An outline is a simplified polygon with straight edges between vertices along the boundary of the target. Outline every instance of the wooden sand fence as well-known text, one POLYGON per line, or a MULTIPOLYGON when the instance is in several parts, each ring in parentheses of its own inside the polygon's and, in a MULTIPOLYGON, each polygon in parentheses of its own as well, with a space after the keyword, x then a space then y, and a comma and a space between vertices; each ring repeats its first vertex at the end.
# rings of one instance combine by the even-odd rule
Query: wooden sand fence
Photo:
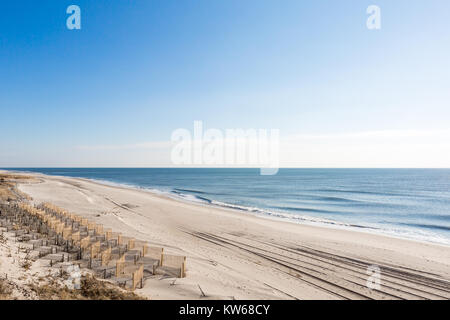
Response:
MULTIPOLYGON (((106 269, 112 261, 115 266, 115 278, 132 278, 131 289, 143 286, 144 274, 146 270, 153 274, 157 272, 178 277, 186 277, 186 257, 166 254, 164 248, 149 246, 146 242, 137 240, 131 237, 126 237, 119 233, 114 233, 112 229, 106 229, 101 225, 49 203, 45 203, 37 207, 21 203, 18 207, 32 217, 30 221, 41 230, 47 231, 49 237, 55 237, 57 243, 65 245, 56 250, 78 250, 78 257, 88 256, 88 268, 95 268, 93 260, 98 261, 106 277, 106 269), (118 253, 120 258, 114 258, 118 253)), ((41 241, 33 241, 32 248, 39 248, 45 242, 41 241)), ((62 261, 64 261, 64 254, 62 254, 62 261)))

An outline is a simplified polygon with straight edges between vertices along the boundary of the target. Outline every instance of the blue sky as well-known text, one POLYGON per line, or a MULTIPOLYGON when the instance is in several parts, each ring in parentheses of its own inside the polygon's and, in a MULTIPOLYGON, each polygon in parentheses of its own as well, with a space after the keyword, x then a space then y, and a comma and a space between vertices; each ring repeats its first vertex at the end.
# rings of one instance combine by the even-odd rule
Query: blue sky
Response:
POLYGON ((416 1, 345 0, 341 1, 209 0, 188 1, 182 0, 48 1, 17 0, 3 3, 0 9, 0 110, 1 116, 0 167, 43 166, 168 166, 167 148, 147 148, 124 153, 121 147, 168 141, 176 128, 192 128, 194 120, 202 120, 208 128, 278 128, 289 152, 285 153, 285 166, 450 166, 448 134, 450 115, 450 2, 446 0, 416 1), (351 152, 344 147, 327 154, 327 146, 334 145, 337 136, 345 146, 356 144, 347 139, 349 135, 365 137, 368 131, 386 140, 360 140, 351 152), (381 8, 382 29, 374 31, 366 28, 366 8, 373 3, 381 8), (424 159, 424 149, 412 146, 393 160, 391 152, 397 147, 378 148, 394 140, 400 145, 411 144, 419 135, 430 156, 424 159), (82 30, 68 30, 66 8, 74 3, 81 8, 82 30), (368 156, 355 162, 348 156, 367 152, 368 144, 373 152, 380 153, 379 162, 368 156), (318 136, 321 141, 331 136, 322 150, 311 157, 318 136), (406 163, 405 159, 421 157, 419 162, 406 163), (306 138, 311 139, 304 145, 297 145, 306 138), (431 151, 429 145, 440 140, 431 151), (387 136, 382 132, 391 132, 393 136, 387 136), (302 151, 293 155, 292 149, 302 151))

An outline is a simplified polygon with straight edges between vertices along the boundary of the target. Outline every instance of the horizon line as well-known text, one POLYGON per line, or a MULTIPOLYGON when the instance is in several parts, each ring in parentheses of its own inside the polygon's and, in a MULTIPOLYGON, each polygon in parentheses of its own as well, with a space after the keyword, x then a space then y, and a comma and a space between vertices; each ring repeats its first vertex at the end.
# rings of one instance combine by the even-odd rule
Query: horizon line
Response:
MULTIPOLYGON (((75 167, 54 167, 50 166, 40 167, 29 166, 25 167, 0 167, 0 170, 28 169, 253 169, 258 170, 262 168, 258 167, 165 167, 161 166, 147 167, 114 167, 116 166, 108 167, 100 167, 96 166, 90 167, 85 166, 81 167, 73 166, 75 167)), ((450 167, 280 167, 277 169, 450 169, 450 167)))

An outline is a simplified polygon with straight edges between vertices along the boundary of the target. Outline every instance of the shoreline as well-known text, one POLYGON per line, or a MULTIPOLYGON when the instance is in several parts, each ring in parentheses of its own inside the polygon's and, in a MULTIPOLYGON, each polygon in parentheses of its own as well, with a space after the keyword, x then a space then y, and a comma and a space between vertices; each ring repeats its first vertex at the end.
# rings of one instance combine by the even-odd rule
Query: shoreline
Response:
POLYGON ((450 299, 450 248, 444 245, 401 239, 369 233, 300 224, 259 217, 238 211, 180 201, 144 190, 105 185, 89 179, 51 176, 26 172, 26 175, 35 177, 40 182, 22 183, 18 185, 20 191, 31 196, 35 203, 47 201, 121 232, 126 236, 132 236, 167 248, 169 253, 187 255, 187 277, 182 279, 150 279, 139 293, 154 299, 422 299, 450 299), (382 285, 380 290, 369 290, 366 285, 368 267, 375 265, 381 267, 382 285))
POLYGON ((23 171, 2 169, 0 172, 11 172, 29 175, 41 175, 45 177, 66 178, 89 182, 104 186, 147 192, 153 195, 184 203, 207 207, 211 207, 220 210, 229 211, 241 214, 250 215, 259 219, 264 219, 298 225, 304 225, 314 227, 336 230, 343 230, 352 232, 363 233, 382 236, 395 239, 413 241, 413 242, 438 245, 450 248, 450 240, 445 238, 434 239, 426 236, 422 237, 416 234, 407 235, 407 229, 402 230, 402 233, 386 229, 369 226, 326 219, 303 215, 298 217, 288 213, 274 212, 273 216, 268 210, 257 208, 257 212, 238 208, 237 206, 226 203, 222 205, 211 202, 189 200, 181 196, 173 195, 169 192, 157 189, 146 188, 135 185, 91 178, 50 175, 29 171, 23 171), (280 217, 284 214, 293 216, 292 218, 288 217, 280 217))
POLYGON ((311 220, 299 218, 295 221, 288 218, 273 216, 263 212, 261 213, 257 213, 243 209, 233 208, 232 205, 228 206, 216 205, 218 204, 190 200, 174 195, 172 196, 169 192, 165 192, 157 189, 150 189, 132 185, 123 184, 105 180, 77 177, 55 176, 53 177, 65 178, 69 178, 97 184, 103 186, 115 187, 120 189, 133 190, 147 192, 153 195, 178 202, 206 207, 210 207, 221 210, 233 212, 239 214, 250 215, 259 219, 265 219, 284 223, 336 230, 342 230, 351 232, 364 233, 402 240, 405 240, 419 243, 436 245, 450 248, 450 240, 446 243, 435 241, 397 235, 393 232, 379 228, 361 225, 349 224, 338 221, 321 219, 313 220, 316 217, 307 217, 311 220))

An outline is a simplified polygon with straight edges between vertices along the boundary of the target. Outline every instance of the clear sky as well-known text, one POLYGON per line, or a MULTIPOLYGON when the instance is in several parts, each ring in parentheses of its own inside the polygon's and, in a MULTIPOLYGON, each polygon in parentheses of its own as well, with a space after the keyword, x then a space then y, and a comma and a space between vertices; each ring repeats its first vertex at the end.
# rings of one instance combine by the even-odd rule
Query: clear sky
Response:
POLYGON ((3 1, 0 10, 0 167, 47 166, 170 166, 170 137, 176 128, 192 129, 194 120, 201 120, 207 128, 245 128, 281 129, 281 166, 309 167, 450 167, 450 0, 343 0, 339 1, 261 0, 97 0, 93 1, 73 0, 3 1), (74 3, 81 8, 81 30, 68 30, 66 8, 74 3), (381 7, 381 30, 368 30, 366 8, 373 4, 381 7))

